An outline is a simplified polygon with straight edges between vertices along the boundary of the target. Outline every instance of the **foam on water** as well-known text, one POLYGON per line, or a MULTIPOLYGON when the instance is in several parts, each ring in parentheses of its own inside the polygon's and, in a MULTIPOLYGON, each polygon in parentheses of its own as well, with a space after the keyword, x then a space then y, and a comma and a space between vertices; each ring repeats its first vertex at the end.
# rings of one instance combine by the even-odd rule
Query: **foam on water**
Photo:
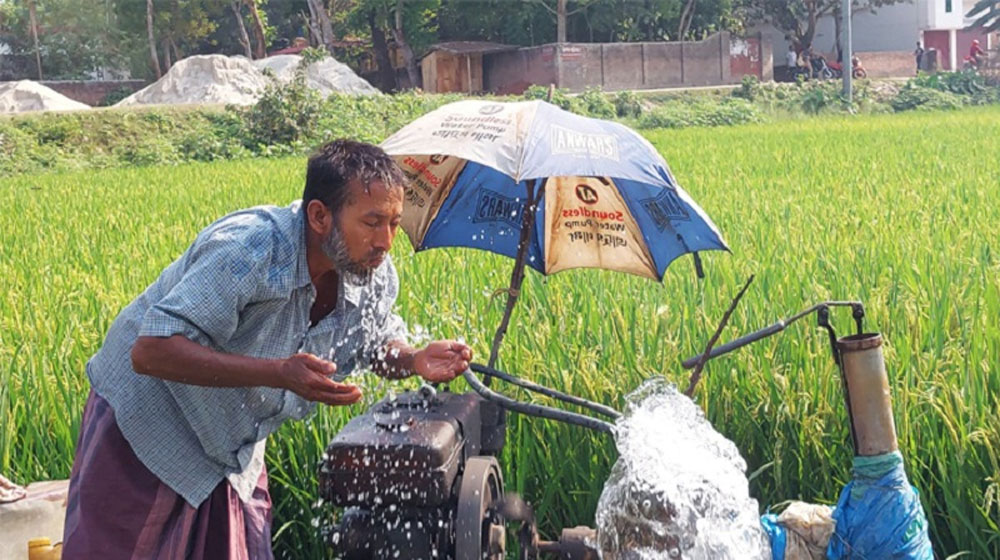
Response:
POLYGON ((645 383, 629 396, 625 415, 617 422, 615 437, 620 455, 600 497, 596 517, 599 544, 604 560, 684 559, 689 560, 765 560, 770 558, 769 544, 760 526, 757 502, 749 496, 746 463, 733 443, 714 430, 698 406, 664 379, 653 379, 645 383))

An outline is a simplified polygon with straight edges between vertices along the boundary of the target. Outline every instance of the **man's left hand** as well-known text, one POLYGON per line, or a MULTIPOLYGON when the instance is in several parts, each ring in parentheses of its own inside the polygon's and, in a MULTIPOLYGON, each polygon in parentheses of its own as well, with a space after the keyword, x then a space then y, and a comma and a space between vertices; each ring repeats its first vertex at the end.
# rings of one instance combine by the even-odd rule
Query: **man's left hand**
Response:
POLYGON ((472 351, 466 344, 455 341, 434 341, 414 355, 414 371, 427 382, 434 383, 441 383, 450 381, 468 369, 472 356, 472 351))

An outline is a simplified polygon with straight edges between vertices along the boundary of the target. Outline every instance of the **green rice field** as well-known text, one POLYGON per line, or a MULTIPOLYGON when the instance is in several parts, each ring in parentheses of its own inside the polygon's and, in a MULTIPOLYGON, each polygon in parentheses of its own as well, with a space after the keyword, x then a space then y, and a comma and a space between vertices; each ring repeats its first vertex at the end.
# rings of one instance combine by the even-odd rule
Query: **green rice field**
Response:
MULTIPOLYGON (((698 281, 690 257, 674 262, 662 284, 604 271, 571 271, 545 278, 530 272, 501 355, 501 368, 555 388, 616 406, 647 377, 661 376, 686 384, 680 360, 700 351, 737 290, 751 273, 757 277, 730 321, 722 340, 755 330, 825 299, 858 299, 866 303, 868 328, 883 332, 900 445, 912 483, 920 489, 936 553, 986 559, 1000 558, 1000 142, 1000 108, 941 113, 819 118, 740 127, 646 132, 678 179, 719 225, 733 252, 703 254, 707 278, 698 281)), ((255 204, 285 204, 301 194, 305 159, 288 158, 0 178, 0 471, 17 482, 68 477, 87 386, 84 368, 117 313, 187 247, 199 230, 224 213, 255 204)), ((750 465, 751 491, 764 507, 795 499, 833 504, 848 477, 852 451, 839 378, 824 333, 809 319, 772 338, 710 363, 696 397, 718 430, 737 443, 750 465)), ((555 538, 559 527, 593 523, 593 510, 616 453, 609 437, 532 418, 512 416, 503 461, 507 487, 520 492, 536 506, 544 537, 555 538)), ((504 302, 490 294, 508 283, 512 260, 455 248, 415 254, 401 234, 393 251, 402 284, 398 307, 413 331, 466 339, 484 361, 504 302)), ((326 410, 306 422, 286 425, 268 444, 278 557, 319 558, 325 554, 317 529, 327 512, 317 501, 316 467, 326 442, 362 405, 326 410)), ((388 387, 375 377, 361 380, 369 404, 388 387)), ((853 327, 848 311, 833 311, 835 326, 844 335, 853 327)))

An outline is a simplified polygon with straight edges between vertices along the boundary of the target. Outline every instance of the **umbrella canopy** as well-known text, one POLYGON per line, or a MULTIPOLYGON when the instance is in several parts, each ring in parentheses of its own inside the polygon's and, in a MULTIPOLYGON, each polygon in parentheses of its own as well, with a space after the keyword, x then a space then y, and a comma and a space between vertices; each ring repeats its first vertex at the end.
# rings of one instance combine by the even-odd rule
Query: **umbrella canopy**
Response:
POLYGON ((448 104, 412 122, 382 143, 383 150, 395 158, 409 178, 402 224, 416 250, 459 245, 516 257, 524 237, 524 263, 545 275, 580 267, 610 269, 660 280, 671 261, 688 252, 727 249, 719 231, 707 215, 675 181, 665 161, 645 138, 621 124, 575 115, 543 101, 511 102, 469 100, 448 104))

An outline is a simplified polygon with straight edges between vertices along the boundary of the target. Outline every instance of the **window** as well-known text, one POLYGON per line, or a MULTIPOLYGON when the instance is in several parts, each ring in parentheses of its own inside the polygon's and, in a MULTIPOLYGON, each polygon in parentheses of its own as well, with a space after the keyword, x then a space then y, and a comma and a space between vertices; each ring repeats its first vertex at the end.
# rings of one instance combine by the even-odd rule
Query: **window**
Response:
POLYGON ((945 0, 945 12, 947 13, 951 13, 952 11, 953 5, 953 1, 951 0, 945 0))

